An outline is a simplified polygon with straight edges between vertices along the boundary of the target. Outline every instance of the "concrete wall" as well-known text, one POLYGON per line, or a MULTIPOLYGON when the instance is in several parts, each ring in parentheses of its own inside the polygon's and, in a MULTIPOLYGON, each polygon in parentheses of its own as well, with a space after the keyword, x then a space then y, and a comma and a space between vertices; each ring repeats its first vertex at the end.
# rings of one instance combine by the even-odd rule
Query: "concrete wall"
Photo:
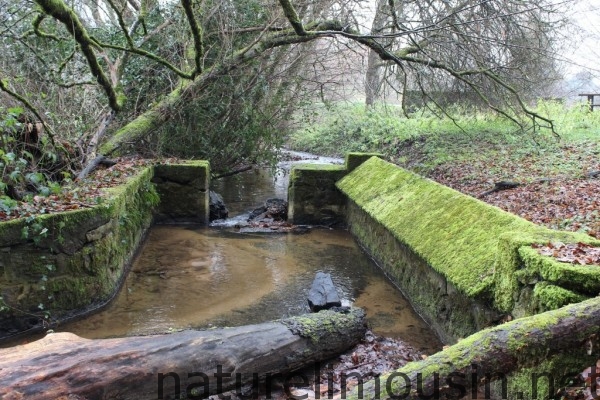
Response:
MULTIPOLYGON (((372 156, 345 174, 335 185, 346 200, 335 197, 335 205, 340 210, 349 229, 364 248, 404 293, 416 309, 438 333, 444 342, 451 344, 463 339, 474 340, 471 335, 514 318, 524 318, 596 296, 600 291, 600 269, 557 262, 552 258, 539 255, 530 245, 552 241, 571 243, 581 242, 600 246, 600 241, 582 234, 549 230, 372 156)), ((571 372, 578 372, 595 363, 600 354, 583 345, 566 352, 551 354, 547 349, 531 348, 522 351, 521 363, 532 365, 507 376, 509 398, 533 399, 531 373, 547 374, 557 383, 571 372)), ((308 194, 330 189, 329 182, 332 173, 330 167, 323 167, 320 178, 319 167, 312 165, 310 169, 310 179, 303 179, 303 192, 308 194), (325 181, 325 188, 317 187, 325 181)), ((545 379, 540 379, 536 388, 540 398, 545 398, 551 389, 545 379)), ((297 200, 295 191, 290 190, 290 204, 297 200)), ((501 394, 501 386, 496 384, 491 393, 501 394)), ((309 215, 318 215, 318 211, 305 207, 309 215)), ((452 353, 452 347, 446 351, 449 358, 452 353)), ((539 330, 547 329, 540 324, 539 330)))
POLYGON ((83 208, 72 211, 38 216, 33 219, 23 218, 0 223, 0 322, 0 336, 8 333, 1 328, 23 330, 40 325, 40 317, 48 322, 63 319, 103 304, 110 300, 118 289, 130 262, 153 219, 155 210, 160 220, 186 220, 198 223, 208 223, 208 194, 209 166, 207 162, 196 162, 185 165, 162 165, 147 168, 121 186, 109 190, 103 202, 92 208, 83 208))
POLYGON ((353 170, 363 162, 373 156, 380 156, 379 154, 369 153, 350 153, 346 156, 345 165, 295 164, 290 173, 290 181, 288 191, 288 221, 297 225, 322 225, 331 226, 345 222, 346 208, 346 198, 336 186, 336 182, 353 170))
POLYGON ((155 184, 160 197, 160 204, 155 216, 156 222, 191 222, 203 224, 209 224, 209 201, 210 169, 208 161, 194 161, 184 164, 159 164, 154 167, 154 176, 152 180, 155 184))

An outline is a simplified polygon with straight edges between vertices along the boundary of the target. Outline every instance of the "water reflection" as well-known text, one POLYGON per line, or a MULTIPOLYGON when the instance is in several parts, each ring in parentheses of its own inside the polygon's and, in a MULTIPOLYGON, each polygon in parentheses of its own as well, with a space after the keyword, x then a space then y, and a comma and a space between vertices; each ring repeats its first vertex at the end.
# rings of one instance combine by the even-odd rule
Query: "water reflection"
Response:
POLYGON ((317 270, 330 273, 341 297, 347 302, 352 302, 366 310, 370 322, 377 333, 401 338, 420 348, 431 352, 439 348, 439 342, 396 289, 360 250, 346 231, 315 230, 305 235, 278 235, 240 234, 226 230, 200 227, 154 226, 133 267, 120 294, 107 310, 62 328, 84 337, 95 338, 156 333, 177 329, 240 325, 260 322, 308 312, 306 296, 317 270))
MULTIPOLYGON (((120 293, 112 304, 104 311, 61 328, 87 338, 99 338, 156 333, 179 329, 242 325, 263 322, 309 311, 306 296, 317 271, 330 273, 341 298, 365 309, 370 324, 377 334, 400 338, 427 353, 433 353, 441 348, 441 343, 394 286, 359 248, 346 231, 314 230, 304 235, 282 234, 241 234, 232 229, 185 226, 155 226, 151 230, 120 293)), ((223 196, 232 216, 244 213, 272 197, 286 198, 289 163, 274 176, 269 171, 257 169, 214 182, 214 189, 223 196)))

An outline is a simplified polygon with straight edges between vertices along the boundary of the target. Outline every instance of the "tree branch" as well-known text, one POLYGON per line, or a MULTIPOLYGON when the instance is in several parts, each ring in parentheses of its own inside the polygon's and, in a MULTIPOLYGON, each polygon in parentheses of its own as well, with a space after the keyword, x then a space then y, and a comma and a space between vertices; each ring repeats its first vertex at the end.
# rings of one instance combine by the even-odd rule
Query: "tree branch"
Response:
POLYGON ((52 145, 52 146, 56 148, 56 144, 54 138, 54 134, 51 128, 45 121, 37 110, 27 99, 15 92, 11 90, 8 86, 8 81, 4 79, 0 78, 0 90, 1 90, 17 100, 26 107, 29 111, 33 113, 37 119, 41 122, 44 127, 52 145))
POLYGON ((245 48, 226 58, 220 63, 204 70, 195 80, 183 83, 180 87, 166 96, 152 108, 141 115, 120 129, 100 148, 100 152, 107 156, 112 154, 128 143, 134 142, 142 138, 156 129, 162 124, 171 118, 174 112, 183 104, 194 98, 201 90, 217 79, 251 60, 255 59, 271 49, 292 44, 308 42, 323 37, 320 32, 326 32, 326 36, 331 36, 337 30, 341 31, 347 29, 337 21, 310 24, 311 31, 302 36, 298 36, 295 32, 290 30, 268 35, 261 40, 256 41, 245 48))
POLYGON ((104 90, 109 100, 109 104, 112 109, 116 111, 120 111, 124 104, 126 98, 122 91, 117 91, 113 86, 101 67, 93 49, 97 44, 88 33, 76 13, 62 0, 35 0, 38 5, 42 8, 44 12, 62 23, 71 34, 80 46, 93 75, 104 90))
POLYGON ((283 9, 285 17, 286 17, 292 26, 297 35, 301 36, 305 36, 307 34, 301 21, 295 9, 292 4, 290 0, 278 0, 283 9))
POLYGON ((203 69, 202 62, 204 56, 204 52, 203 33, 202 29, 199 25, 194 15, 192 4, 192 0, 181 0, 182 5, 184 9, 188 22, 189 26, 191 30, 194 42, 195 54, 194 61, 195 59, 195 70, 192 74, 194 77, 202 72, 203 69))
POLYGON ((45 18, 47 14, 39 13, 32 23, 33 28, 33 32, 38 36, 44 38, 51 39, 56 41, 60 41, 63 40, 55 35, 54 35, 43 32, 40 28, 41 24, 45 18))
POLYGON ((110 49, 117 50, 129 53, 140 55, 150 59, 164 66, 176 74, 180 77, 184 79, 191 80, 194 78, 193 74, 187 73, 175 66, 165 59, 151 52, 145 50, 138 47, 129 48, 111 44, 105 43, 101 43, 102 47, 110 49))

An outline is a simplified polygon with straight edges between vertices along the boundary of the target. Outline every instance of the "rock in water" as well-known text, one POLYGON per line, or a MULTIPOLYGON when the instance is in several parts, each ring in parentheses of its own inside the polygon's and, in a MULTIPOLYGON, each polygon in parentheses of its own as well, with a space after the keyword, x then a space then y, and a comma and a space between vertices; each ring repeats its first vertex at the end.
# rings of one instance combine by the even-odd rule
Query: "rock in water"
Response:
POLYGON ((308 295, 308 301, 311 311, 316 312, 325 309, 341 306, 341 302, 329 273, 317 272, 308 295))
POLYGON ((283 221, 287 220, 287 214, 288 204, 286 200, 275 198, 270 198, 272 199, 267 199, 264 205, 253 210, 250 214, 248 218, 248 222, 259 222, 268 220, 277 221, 283 221))
POLYGON ((274 219, 275 221, 282 220, 284 221, 287 220, 288 204, 286 200, 275 198, 270 199, 266 200, 265 204, 267 215, 274 219))
POLYGON ((221 195, 213 191, 209 191, 209 219, 211 222, 218 219, 226 219, 228 216, 228 210, 221 195))

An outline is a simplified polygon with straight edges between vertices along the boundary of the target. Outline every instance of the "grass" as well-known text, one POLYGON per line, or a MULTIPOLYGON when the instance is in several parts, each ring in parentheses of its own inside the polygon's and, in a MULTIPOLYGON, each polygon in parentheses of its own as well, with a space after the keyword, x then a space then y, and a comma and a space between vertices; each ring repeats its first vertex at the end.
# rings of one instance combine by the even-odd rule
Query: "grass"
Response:
POLYGON ((382 152, 391 161, 426 175, 442 164, 488 159, 498 160, 499 165, 492 168, 503 170, 502 163, 521 164, 526 166, 524 171, 515 171, 520 175, 527 175, 531 170, 531 160, 539 160, 536 166, 540 174, 553 175, 560 173, 576 173, 581 171, 580 158, 597 157, 598 143, 600 136, 600 112, 590 113, 582 103, 569 108, 555 102, 540 102, 536 108, 538 113, 555 121, 557 136, 547 129, 534 132, 524 132, 511 122, 489 112, 471 111, 457 108, 450 110, 454 118, 440 117, 427 110, 422 110, 412 113, 408 119, 398 107, 390 106, 366 110, 363 104, 339 104, 328 107, 320 106, 314 111, 319 113, 316 122, 306 124, 289 138, 288 144, 291 148, 326 155, 340 156, 350 151, 382 152))
POLYGON ((458 108, 451 110, 454 118, 440 117, 426 110, 415 112, 407 119, 397 107, 380 107, 367 111, 362 104, 339 104, 328 107, 319 106, 319 116, 289 137, 288 145, 293 149, 307 151, 319 154, 340 156, 347 152, 357 151, 382 153, 387 160, 467 194, 478 197, 493 188, 495 183, 504 180, 520 182, 521 186, 516 189, 493 193, 482 198, 489 203, 534 222, 551 228, 583 232, 600 238, 600 179, 586 177, 589 172, 600 171, 600 112, 589 112, 586 105, 581 103, 570 107, 554 102, 540 102, 534 111, 554 120, 556 135, 548 129, 524 132, 509 121, 489 112, 471 111, 458 108))

